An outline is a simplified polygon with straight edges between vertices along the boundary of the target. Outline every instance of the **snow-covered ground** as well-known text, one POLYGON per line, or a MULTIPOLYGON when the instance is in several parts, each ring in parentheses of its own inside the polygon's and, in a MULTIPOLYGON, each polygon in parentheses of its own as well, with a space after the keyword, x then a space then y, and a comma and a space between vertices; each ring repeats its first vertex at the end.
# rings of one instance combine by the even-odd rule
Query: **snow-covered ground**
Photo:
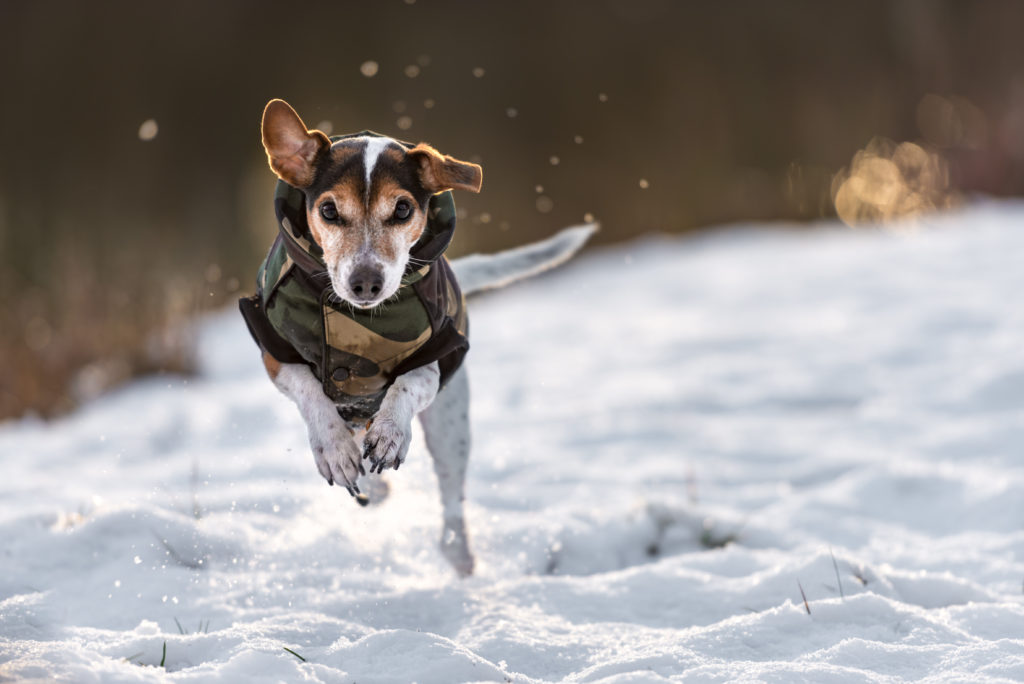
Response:
POLYGON ((379 682, 544 681, 991 682, 1024 680, 1024 205, 993 204, 923 221, 912 231, 736 229, 696 239, 655 239, 586 254, 558 272, 473 301, 471 369, 475 447, 468 488, 469 525, 478 561, 478 575, 460 582, 435 548, 441 518, 433 473, 418 434, 405 468, 389 475, 391 498, 366 510, 317 475, 296 410, 265 379, 254 348, 234 311, 212 317, 201 326, 202 376, 143 380, 50 425, 28 419, 0 426, 0 681, 379 682))

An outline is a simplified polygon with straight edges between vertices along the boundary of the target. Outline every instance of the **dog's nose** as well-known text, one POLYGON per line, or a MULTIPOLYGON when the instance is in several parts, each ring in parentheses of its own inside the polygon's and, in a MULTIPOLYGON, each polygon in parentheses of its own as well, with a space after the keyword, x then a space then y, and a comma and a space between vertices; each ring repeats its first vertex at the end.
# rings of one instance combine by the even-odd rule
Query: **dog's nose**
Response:
POLYGON ((354 270, 349 280, 349 286, 354 294, 361 297, 373 297, 377 295, 381 292, 384 283, 382 275, 377 271, 368 267, 361 267, 354 270))

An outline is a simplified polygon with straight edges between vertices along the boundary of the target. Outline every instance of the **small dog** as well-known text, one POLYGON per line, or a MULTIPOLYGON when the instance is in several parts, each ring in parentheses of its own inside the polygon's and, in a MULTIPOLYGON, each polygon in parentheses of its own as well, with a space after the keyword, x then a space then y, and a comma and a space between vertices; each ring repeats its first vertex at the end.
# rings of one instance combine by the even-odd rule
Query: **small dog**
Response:
POLYGON ((471 574, 474 566, 463 514, 464 483, 469 452, 468 381, 462 362, 468 346, 464 295, 527 277, 566 260, 582 246, 595 226, 568 229, 547 240, 493 255, 472 255, 449 264, 443 255, 455 228, 455 213, 450 190, 479 191, 483 180, 480 166, 443 155, 425 143, 413 146, 369 132, 331 139, 319 130, 309 130, 287 102, 272 99, 263 111, 262 140, 272 169, 279 179, 275 202, 280 232, 257 276, 258 295, 240 300, 240 309, 263 354, 264 365, 277 388, 296 404, 307 427, 316 467, 329 484, 342 483, 361 504, 368 502, 358 486, 360 476, 381 471, 400 468, 409 448, 412 418, 418 414, 438 479, 443 507, 442 553, 462 577, 471 574))

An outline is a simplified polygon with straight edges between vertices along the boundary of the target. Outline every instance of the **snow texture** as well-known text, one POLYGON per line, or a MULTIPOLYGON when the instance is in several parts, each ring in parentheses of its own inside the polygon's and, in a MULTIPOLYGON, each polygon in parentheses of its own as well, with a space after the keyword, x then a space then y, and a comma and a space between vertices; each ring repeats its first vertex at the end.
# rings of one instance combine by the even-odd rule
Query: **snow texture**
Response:
POLYGON ((557 271, 473 301, 471 371, 475 444, 467 495, 468 523, 478 563, 477 576, 460 582, 437 550, 440 510, 432 469, 417 432, 406 467, 388 476, 392 494, 383 504, 363 509, 317 474, 296 409, 267 381, 241 319, 231 311, 200 324, 203 371, 197 379, 155 378, 136 383, 51 424, 27 419, 0 427, 0 680, 83 682, 795 682, 1024 681, 1024 307, 1024 205, 986 204, 894 231, 742 227, 695 239, 654 239, 585 254, 557 271))

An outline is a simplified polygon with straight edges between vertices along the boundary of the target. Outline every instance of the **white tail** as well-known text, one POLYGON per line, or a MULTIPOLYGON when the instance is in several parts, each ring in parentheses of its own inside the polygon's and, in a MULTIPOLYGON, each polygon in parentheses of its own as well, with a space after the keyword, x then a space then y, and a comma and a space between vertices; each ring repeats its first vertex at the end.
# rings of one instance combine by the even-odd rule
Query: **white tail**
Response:
POLYGON ((567 261, 587 240, 598 228, 596 223, 564 229, 548 239, 493 254, 473 254, 453 260, 451 264, 462 291, 466 295, 485 290, 503 287, 513 282, 533 276, 567 261))

